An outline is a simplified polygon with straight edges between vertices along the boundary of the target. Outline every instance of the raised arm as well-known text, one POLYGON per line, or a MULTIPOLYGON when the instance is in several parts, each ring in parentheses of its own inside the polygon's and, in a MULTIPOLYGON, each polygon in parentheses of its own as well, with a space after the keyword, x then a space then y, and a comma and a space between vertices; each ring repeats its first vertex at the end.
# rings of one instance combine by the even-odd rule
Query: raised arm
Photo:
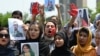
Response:
POLYGON ((73 4, 70 4, 70 9, 69 13, 72 17, 69 23, 69 27, 70 25, 71 27, 74 22, 76 18, 78 11, 78 10, 75 4, 71 3, 73 4))
POLYGON ((65 28, 66 32, 67 30, 67 34, 70 38, 71 32, 70 33, 71 29, 70 29, 72 26, 76 18, 78 11, 77 6, 76 8, 75 4, 71 3, 73 4, 70 4, 70 9, 69 13, 72 17, 69 22, 65 28))
POLYGON ((40 15, 39 16, 39 20, 40 24, 43 24, 44 26, 45 22, 45 20, 44 13, 45 15, 44 10, 44 5, 40 5, 39 7, 39 11, 40 15))
POLYGON ((56 6, 58 14, 57 18, 58 17, 57 21, 58 19, 58 29, 59 31, 62 27, 62 19, 60 11, 60 5, 58 4, 54 5, 56 6))

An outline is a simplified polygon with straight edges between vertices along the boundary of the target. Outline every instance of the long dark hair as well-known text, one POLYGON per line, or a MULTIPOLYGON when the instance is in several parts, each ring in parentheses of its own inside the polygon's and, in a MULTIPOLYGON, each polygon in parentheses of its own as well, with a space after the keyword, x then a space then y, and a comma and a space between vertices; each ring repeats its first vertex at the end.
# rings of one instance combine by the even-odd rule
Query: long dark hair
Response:
POLYGON ((31 55, 31 56, 35 56, 35 54, 32 50, 30 45, 28 44, 24 44, 22 47, 22 54, 26 53, 23 51, 23 48, 26 46, 28 48, 31 55))
POLYGON ((39 41, 41 38, 43 33, 43 29, 41 25, 40 26, 39 22, 33 22, 32 24, 31 22, 28 30, 29 39, 31 40, 29 32, 30 31, 30 27, 33 25, 37 24, 39 28, 40 32, 38 37, 36 37, 38 38, 33 40, 39 41))

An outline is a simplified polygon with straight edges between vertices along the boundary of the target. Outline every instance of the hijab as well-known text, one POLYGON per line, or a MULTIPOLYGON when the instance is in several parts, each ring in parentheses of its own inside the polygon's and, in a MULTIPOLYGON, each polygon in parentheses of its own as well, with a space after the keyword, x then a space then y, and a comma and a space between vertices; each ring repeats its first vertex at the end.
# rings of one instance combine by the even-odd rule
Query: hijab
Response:
POLYGON ((89 29, 87 29, 89 32, 88 37, 86 38, 88 38, 85 46, 83 47, 80 45, 79 38, 80 37, 79 34, 82 29, 83 29, 85 28, 81 28, 78 33, 77 36, 77 45, 75 47, 75 52, 76 56, 79 54, 85 53, 90 51, 94 49, 91 45, 92 35, 92 34, 89 29))
POLYGON ((65 32, 60 32, 56 33, 55 37, 57 35, 61 36, 61 37, 64 41, 64 45, 60 47, 56 47, 55 45, 55 49, 52 51, 51 56, 73 56, 73 55, 70 50, 69 47, 69 42, 68 38, 65 34, 65 32))

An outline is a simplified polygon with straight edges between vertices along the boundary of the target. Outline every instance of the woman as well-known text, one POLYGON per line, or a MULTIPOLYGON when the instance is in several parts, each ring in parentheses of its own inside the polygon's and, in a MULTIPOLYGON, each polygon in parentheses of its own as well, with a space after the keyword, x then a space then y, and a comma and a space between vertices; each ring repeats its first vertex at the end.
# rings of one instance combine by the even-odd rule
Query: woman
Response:
POLYGON ((30 42, 38 42, 39 44, 39 56, 47 56, 49 53, 49 47, 44 41, 44 39, 41 40, 43 32, 43 30, 39 23, 37 22, 32 22, 34 23, 30 23, 29 28, 27 32, 28 36, 26 39, 26 40, 21 41, 21 43, 30 42))
POLYGON ((41 38, 43 33, 43 29, 42 28, 39 24, 38 22, 33 22, 35 23, 31 23, 29 27, 28 33, 28 37, 29 36, 27 40, 29 40, 31 42, 39 42, 39 41, 41 38))
POLYGON ((73 47, 72 48, 73 53, 77 56, 96 56, 96 52, 95 48, 91 45, 92 35, 88 28, 84 27, 80 28, 82 29, 79 29, 77 36, 77 45, 73 47))
POLYGON ((19 56, 35 56, 35 54, 32 50, 29 44, 24 44, 22 48, 22 54, 19 56))
POLYGON ((74 56, 74 54, 70 51, 69 46, 69 42, 68 38, 65 34, 64 32, 59 32, 55 35, 54 39, 55 47, 56 48, 52 51, 51 56, 74 56))
POLYGON ((10 45, 10 38, 9 34, 8 29, 4 27, 0 27, 0 56, 15 56, 14 51, 9 45, 10 45))

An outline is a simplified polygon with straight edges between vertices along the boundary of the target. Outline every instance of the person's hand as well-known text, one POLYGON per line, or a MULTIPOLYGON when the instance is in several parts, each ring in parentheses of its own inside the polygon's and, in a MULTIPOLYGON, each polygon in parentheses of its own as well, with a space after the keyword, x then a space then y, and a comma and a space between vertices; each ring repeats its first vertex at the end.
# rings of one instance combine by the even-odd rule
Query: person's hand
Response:
POLYGON ((58 4, 54 5, 56 6, 57 10, 60 9, 60 5, 58 4))
POLYGON ((39 12, 42 17, 44 14, 44 5, 39 5, 39 12))
POLYGON ((31 13, 37 15, 39 13, 39 9, 38 6, 39 8, 39 3, 37 2, 35 2, 31 4, 31 13))
POLYGON ((78 9, 76 5, 73 3, 70 4, 70 9, 69 13, 72 17, 76 17, 78 13, 78 9))

